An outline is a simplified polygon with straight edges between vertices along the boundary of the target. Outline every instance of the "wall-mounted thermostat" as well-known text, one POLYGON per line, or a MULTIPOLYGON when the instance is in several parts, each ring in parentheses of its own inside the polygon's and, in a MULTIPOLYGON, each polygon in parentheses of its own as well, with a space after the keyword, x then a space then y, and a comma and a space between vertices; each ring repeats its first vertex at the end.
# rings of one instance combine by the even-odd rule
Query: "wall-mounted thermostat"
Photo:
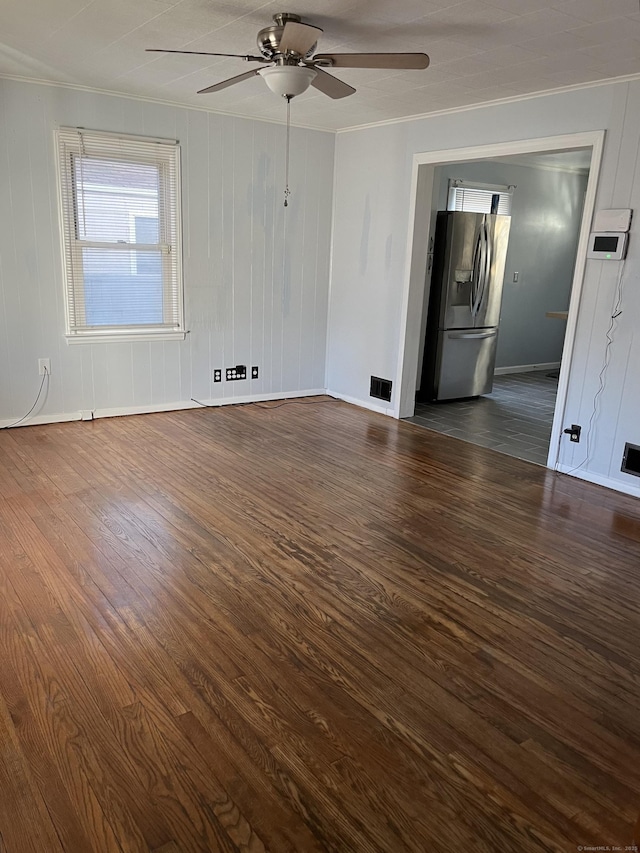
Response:
POLYGON ((589 245, 587 253, 587 258, 591 259, 606 260, 623 260, 626 256, 628 241, 628 233, 624 232, 591 232, 589 239, 589 245))
POLYGON ((628 232, 630 228, 633 211, 630 209, 606 209, 595 212, 593 227, 593 232, 628 232))

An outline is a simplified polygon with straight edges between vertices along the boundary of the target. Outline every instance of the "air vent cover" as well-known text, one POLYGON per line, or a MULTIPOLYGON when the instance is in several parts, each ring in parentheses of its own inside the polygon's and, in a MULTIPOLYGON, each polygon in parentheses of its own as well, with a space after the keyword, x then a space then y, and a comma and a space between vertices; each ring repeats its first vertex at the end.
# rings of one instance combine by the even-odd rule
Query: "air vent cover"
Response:
POLYGON ((631 444, 627 442, 625 445, 621 471, 625 473, 640 476, 640 446, 631 444))
POLYGON ((371 376, 370 391, 370 396, 389 402, 391 401, 392 385, 392 381, 387 379, 371 376))

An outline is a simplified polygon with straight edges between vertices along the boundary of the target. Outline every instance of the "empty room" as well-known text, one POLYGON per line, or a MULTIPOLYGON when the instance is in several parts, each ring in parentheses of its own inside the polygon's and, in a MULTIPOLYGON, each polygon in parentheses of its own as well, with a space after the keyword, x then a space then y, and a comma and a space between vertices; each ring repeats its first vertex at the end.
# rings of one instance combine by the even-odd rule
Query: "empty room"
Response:
POLYGON ((565 853, 577 850, 637 850, 640 836, 640 5, 638 0, 381 0, 350 4, 302 0, 295 6, 214 0, 3 0, 0 17, 0 853, 383 852, 565 853))

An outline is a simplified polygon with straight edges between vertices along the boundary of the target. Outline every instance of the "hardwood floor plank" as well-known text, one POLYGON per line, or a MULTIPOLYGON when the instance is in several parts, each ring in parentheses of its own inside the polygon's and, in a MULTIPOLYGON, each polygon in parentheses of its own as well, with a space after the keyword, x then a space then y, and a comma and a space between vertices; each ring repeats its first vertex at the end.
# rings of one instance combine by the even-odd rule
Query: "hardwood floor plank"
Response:
POLYGON ((0 839, 11 853, 35 849, 62 851, 296 851, 448 851, 452 848, 527 853, 629 843, 640 797, 640 734, 636 721, 640 694, 640 514, 638 502, 507 457, 337 402, 271 409, 248 406, 36 427, 0 433, 0 735, 12 746, 0 754, 0 770, 15 811, 0 810, 0 839), (6 823, 12 813, 33 825, 22 837, 6 823))
POLYGON ((40 853, 44 850, 60 853, 64 848, 56 832, 55 826, 34 780, 26 757, 20 745, 11 716, 8 712, 4 702, 0 700, 0 742, 2 748, 0 768, 0 849, 5 853, 40 853))
POLYGON ((235 802, 242 803, 243 812, 252 826, 260 825, 267 849, 292 853, 301 850, 317 853, 329 849, 325 828, 320 824, 314 825, 314 818, 300 798, 297 789, 287 778, 284 772, 278 776, 278 783, 286 792, 286 796, 281 794, 278 785, 273 784, 271 773, 263 771, 260 761, 256 761, 254 752, 243 748, 233 732, 225 726, 217 715, 210 713, 203 723, 193 712, 188 712, 178 718, 177 723, 190 745, 194 747, 209 765, 224 768, 225 783, 235 802))
POLYGON ((164 816, 173 838, 183 851, 217 852, 238 850, 262 853, 264 846, 231 800, 222 793, 215 802, 210 802, 204 793, 208 786, 207 774, 200 772, 199 762, 181 745, 179 751, 172 750, 167 740, 172 731, 164 722, 161 733, 142 703, 138 702, 122 710, 119 740, 136 765, 139 777, 164 816))
MULTIPOLYGON (((32 658, 31 648, 24 649, 25 640, 31 647, 35 632, 28 620, 15 611, 18 606, 6 580, 1 587, 0 605, 2 690, 21 751, 32 772, 64 850, 91 849, 92 842, 104 851, 120 851, 97 795, 84 776, 77 769, 74 735, 65 724, 64 700, 56 680, 48 681, 32 658)), ((4 823, 0 830, 3 835, 6 831, 4 823)), ((25 826, 19 828, 24 834, 27 830, 25 826)))
MULTIPOLYGON (((291 850, 303 849, 297 844, 291 846, 291 850)), ((150 647, 150 645, 148 641, 147 640, 144 645, 147 652, 149 651, 150 647)), ((128 621, 130 626, 136 623, 136 619, 131 620, 130 616, 128 621)), ((309 846, 309 842, 307 841, 308 842, 304 845, 304 849, 311 849, 309 846)), ((275 849, 286 849, 280 845, 275 849)), ((193 673, 189 673, 190 676, 193 680, 194 676, 193 673)), ((174 689, 177 689, 177 685, 174 681, 174 689)), ((141 631, 142 630, 142 626, 137 626, 135 627, 139 628, 141 631)), ((195 676, 196 683, 199 679, 199 677, 195 676)), ((209 786, 211 783, 211 779, 209 779, 209 786)), ((238 674, 234 671, 234 675, 238 674)), ((163 636, 162 633, 161 636, 163 636)), ((150 636, 149 639, 151 639, 150 636)), ((148 616, 147 619, 149 618, 148 616)), ((198 649, 200 648, 199 646, 198 649)))

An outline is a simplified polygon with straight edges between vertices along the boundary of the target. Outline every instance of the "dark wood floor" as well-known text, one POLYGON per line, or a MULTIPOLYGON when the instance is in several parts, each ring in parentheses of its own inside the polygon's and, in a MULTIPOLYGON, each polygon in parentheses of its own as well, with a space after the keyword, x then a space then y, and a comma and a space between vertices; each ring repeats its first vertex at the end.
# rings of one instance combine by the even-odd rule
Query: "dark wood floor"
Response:
POLYGON ((277 408, 233 407, 0 431, 0 847, 1 853, 119 851, 387 851, 521 853, 629 843, 640 800, 640 503, 480 447, 335 402, 277 408))

